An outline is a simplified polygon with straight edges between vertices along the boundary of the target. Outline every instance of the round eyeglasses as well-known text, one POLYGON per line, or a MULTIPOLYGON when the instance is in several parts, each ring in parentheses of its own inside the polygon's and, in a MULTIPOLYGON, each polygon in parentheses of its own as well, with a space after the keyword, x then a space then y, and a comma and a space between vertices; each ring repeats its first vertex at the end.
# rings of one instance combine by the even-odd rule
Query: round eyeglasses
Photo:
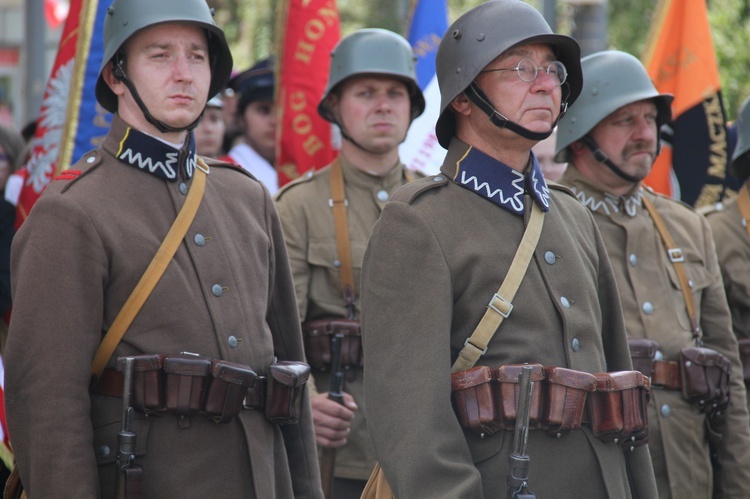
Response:
POLYGON ((565 65, 559 61, 553 61, 548 64, 546 68, 537 66, 535 62, 528 58, 524 58, 519 61, 515 67, 509 68, 499 68, 482 70, 480 73, 507 71, 515 71, 520 79, 525 82, 530 83, 536 80, 540 69, 545 71, 547 75, 551 77, 557 86, 561 86, 567 79, 567 71, 565 65))

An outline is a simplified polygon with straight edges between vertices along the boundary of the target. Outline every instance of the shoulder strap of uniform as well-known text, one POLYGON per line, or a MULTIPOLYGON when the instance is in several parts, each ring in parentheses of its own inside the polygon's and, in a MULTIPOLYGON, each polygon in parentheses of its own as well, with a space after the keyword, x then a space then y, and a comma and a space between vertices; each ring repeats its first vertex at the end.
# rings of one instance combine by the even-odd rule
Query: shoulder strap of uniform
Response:
POLYGON ((423 193, 433 189, 446 186, 449 181, 447 177, 441 174, 429 176, 407 183, 396 191, 391 198, 390 200, 404 202, 408 204, 411 202, 423 193))
POLYGON ((309 182, 314 177, 315 173, 315 169, 311 169, 299 177, 289 182, 280 188, 277 192, 275 196, 276 200, 280 199, 285 193, 289 191, 292 187, 309 182))

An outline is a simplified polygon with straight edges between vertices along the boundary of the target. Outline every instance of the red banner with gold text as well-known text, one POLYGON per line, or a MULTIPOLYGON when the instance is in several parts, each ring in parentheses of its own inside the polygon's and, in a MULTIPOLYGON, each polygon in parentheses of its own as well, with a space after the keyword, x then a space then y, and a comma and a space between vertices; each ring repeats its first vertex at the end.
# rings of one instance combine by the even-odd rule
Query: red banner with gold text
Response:
POLYGON ((338 10, 335 0, 284 0, 279 7, 279 35, 276 70, 276 106, 278 118, 277 131, 277 167, 281 186, 308 170, 322 168, 331 162, 337 154, 332 145, 331 124, 320 117, 316 111, 327 82, 330 64, 330 54, 340 37, 340 24, 338 10))

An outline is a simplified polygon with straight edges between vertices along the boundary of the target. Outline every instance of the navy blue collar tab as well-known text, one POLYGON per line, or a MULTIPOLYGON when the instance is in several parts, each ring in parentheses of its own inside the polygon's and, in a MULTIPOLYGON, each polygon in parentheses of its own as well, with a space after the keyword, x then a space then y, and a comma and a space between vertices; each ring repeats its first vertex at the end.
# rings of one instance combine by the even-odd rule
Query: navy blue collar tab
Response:
POLYGON ((472 146, 456 165, 456 173, 453 179, 457 184, 485 198, 499 206, 515 214, 524 215, 524 194, 528 193, 544 212, 549 211, 550 205, 549 189, 546 183, 536 157, 532 153, 530 165, 525 174, 517 171, 505 164, 492 158, 472 146))
POLYGON ((163 179, 174 182, 181 176, 186 179, 192 178, 197 162, 196 144, 192 132, 188 133, 185 144, 178 149, 154 137, 139 131, 132 127, 128 127, 123 138, 119 142, 119 146, 116 156, 122 162, 163 179))

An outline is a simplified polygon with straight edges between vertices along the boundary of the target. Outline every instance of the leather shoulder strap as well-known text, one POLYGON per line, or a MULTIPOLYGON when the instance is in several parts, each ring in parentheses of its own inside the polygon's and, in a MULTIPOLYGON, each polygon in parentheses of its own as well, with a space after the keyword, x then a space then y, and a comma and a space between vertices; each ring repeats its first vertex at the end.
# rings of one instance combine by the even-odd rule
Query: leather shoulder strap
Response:
POLYGON ((699 343, 701 336, 700 326, 698 321, 696 308, 693 299, 688 277, 683 265, 684 255, 681 249, 676 246, 661 216, 656 209, 652 201, 645 194, 642 198, 643 205, 649 213, 660 236, 663 244, 667 252, 667 256, 673 266, 678 278, 689 318, 694 339, 699 343))
POLYGON ((92 362, 92 384, 98 379, 117 346, 166 269, 183 240, 187 231, 193 220, 201 202, 209 169, 202 159, 198 157, 198 163, 191 186, 182 208, 157 252, 136 286, 115 319, 101 343, 92 362))
POLYGON ((331 194, 331 204, 334 216, 338 256, 340 264, 341 286, 342 297, 349 308, 350 315, 354 314, 353 310, 355 294, 351 256, 350 240, 348 227, 347 208, 348 203, 345 194, 345 188, 342 168, 340 158, 336 158, 331 166, 330 182, 331 194))
POLYGON ((749 238, 750 236, 750 182, 745 182, 738 193, 738 197, 737 201, 740 212, 744 220, 745 227, 747 231, 749 238))
POLYGON ((466 341, 464 346, 452 367, 452 373, 472 368, 481 356, 486 352, 488 344, 505 318, 509 316, 513 308, 512 302, 525 274, 538 242, 542 229, 545 215, 537 203, 533 203, 530 219, 505 279, 497 292, 490 301, 484 315, 471 336, 466 341))

